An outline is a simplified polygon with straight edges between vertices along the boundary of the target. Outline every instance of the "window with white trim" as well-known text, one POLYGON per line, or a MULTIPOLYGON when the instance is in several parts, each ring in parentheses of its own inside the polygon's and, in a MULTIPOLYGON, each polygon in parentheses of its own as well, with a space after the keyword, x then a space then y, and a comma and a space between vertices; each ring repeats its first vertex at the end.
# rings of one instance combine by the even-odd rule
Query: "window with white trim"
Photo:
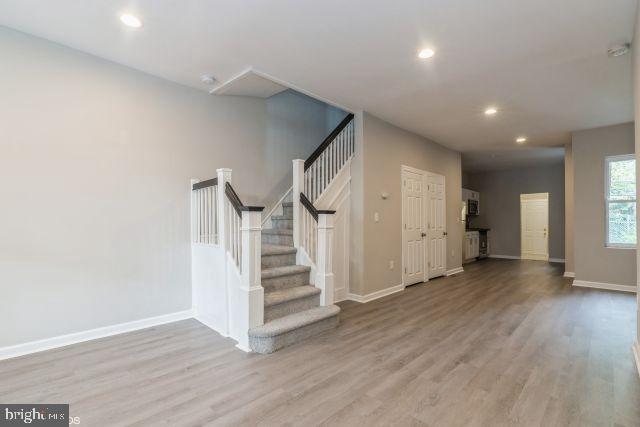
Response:
POLYGON ((636 177, 635 154, 605 157, 605 180, 606 238, 606 246, 616 248, 635 248, 637 236, 636 231, 636 177))

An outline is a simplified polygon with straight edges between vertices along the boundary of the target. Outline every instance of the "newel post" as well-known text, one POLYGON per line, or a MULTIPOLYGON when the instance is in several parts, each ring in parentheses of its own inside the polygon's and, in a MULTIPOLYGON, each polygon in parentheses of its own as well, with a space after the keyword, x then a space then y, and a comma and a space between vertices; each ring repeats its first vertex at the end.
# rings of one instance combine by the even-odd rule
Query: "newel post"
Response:
MULTIPOLYGON (((220 168, 216 170, 218 184, 216 188, 217 196, 216 216, 218 232, 218 244, 222 249, 222 253, 226 256, 227 249, 229 248, 229 219, 226 213, 226 206, 225 186, 226 182, 231 182, 232 170, 228 168, 220 168)), ((231 289, 229 289, 229 284, 226 279, 227 275, 227 264, 225 261, 222 273, 224 286, 226 314, 225 316, 224 335, 227 336, 230 334, 231 317, 231 289)))
POLYGON ((218 183, 217 188, 217 208, 216 217, 218 221, 218 244, 225 249, 225 253, 229 246, 228 242, 229 226, 229 219, 227 214, 226 216, 226 205, 225 186, 226 182, 231 182, 232 170, 227 168, 221 168, 216 170, 218 183))
POLYGON ((302 242, 302 231, 301 222, 302 214, 301 209, 303 208, 300 202, 300 195, 304 190, 304 160, 296 159, 293 162, 293 188, 292 192, 293 196, 293 233, 294 247, 299 248, 302 242))
POLYGON ((334 285, 333 262, 332 258, 333 252, 333 235, 335 211, 319 211, 318 215, 317 230, 317 249, 316 272, 316 279, 315 286, 321 289, 321 305, 325 306, 333 304, 334 300, 334 285))
MULTIPOLYGON (((261 253, 262 207, 250 207, 242 212, 241 225, 240 229, 241 235, 241 291, 245 306, 242 318, 247 320, 246 331, 264 323, 264 291, 261 285, 261 253)), ((242 337, 239 347, 248 352, 249 346, 248 335, 242 337)))

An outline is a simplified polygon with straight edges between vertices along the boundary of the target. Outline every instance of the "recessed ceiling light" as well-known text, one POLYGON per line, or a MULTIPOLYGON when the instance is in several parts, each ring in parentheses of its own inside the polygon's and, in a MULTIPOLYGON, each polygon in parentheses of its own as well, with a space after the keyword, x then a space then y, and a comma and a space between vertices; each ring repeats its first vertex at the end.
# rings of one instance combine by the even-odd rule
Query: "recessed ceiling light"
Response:
POLYGON ((486 115, 495 115, 497 113, 497 109, 494 107, 490 107, 486 109, 484 113, 486 115))
POLYGON ((133 15, 129 14, 124 14, 120 16, 120 19, 122 23, 129 27, 136 28, 140 28, 142 25, 140 19, 133 15))
POLYGON ((435 53, 432 49, 423 49, 418 53, 418 57, 422 59, 427 59, 432 57, 436 54, 435 53))
POLYGON ((528 140, 527 139, 526 137, 518 137, 516 140, 517 143, 520 144, 524 143, 528 140))

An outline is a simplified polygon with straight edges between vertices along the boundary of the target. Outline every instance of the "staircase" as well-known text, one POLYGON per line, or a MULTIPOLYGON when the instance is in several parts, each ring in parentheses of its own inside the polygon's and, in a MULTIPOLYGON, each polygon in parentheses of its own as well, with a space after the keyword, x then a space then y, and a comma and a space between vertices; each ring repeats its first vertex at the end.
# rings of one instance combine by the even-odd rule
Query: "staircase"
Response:
POLYGON ((320 289, 310 285, 310 267, 296 264, 296 250, 293 240, 293 202, 282 202, 283 215, 270 217, 273 228, 262 230, 261 273, 261 280, 264 291, 264 324, 249 330, 249 342, 251 350, 260 353, 271 353, 281 348, 311 337, 336 327, 338 323, 339 306, 334 305, 320 306, 320 289))

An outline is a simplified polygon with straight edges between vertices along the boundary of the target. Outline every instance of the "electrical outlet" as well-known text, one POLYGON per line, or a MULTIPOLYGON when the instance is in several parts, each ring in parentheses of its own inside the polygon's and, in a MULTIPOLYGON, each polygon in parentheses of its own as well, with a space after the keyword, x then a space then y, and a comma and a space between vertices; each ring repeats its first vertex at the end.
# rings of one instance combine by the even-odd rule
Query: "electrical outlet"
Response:
POLYGON ((379 222, 379 214, 380 213, 376 212, 374 214, 374 220, 376 223, 379 222))
POLYGON ((393 270, 395 265, 394 266, 394 262, 395 261, 391 260, 389 262, 389 269, 392 270, 393 270))

